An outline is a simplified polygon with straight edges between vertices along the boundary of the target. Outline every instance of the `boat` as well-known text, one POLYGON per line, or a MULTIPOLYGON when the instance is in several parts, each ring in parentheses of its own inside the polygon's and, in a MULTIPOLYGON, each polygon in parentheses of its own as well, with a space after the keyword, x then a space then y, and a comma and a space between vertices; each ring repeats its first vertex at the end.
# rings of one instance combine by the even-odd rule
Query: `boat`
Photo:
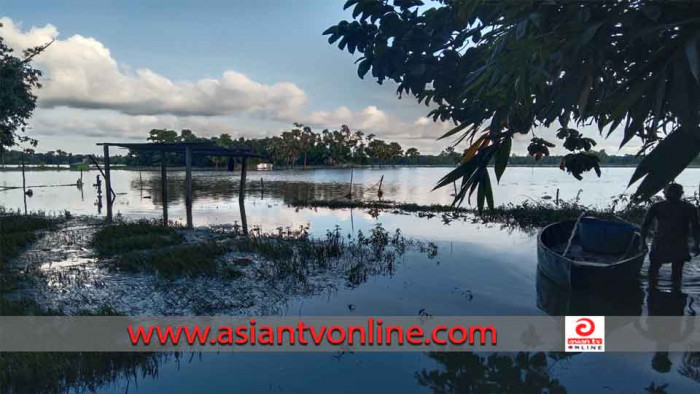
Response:
POLYGON ((538 235, 538 269, 548 278, 560 286, 573 289, 589 289, 617 287, 636 281, 647 252, 646 243, 642 241, 637 227, 633 225, 594 218, 583 218, 578 220, 553 223, 543 228, 538 235), (619 238, 625 238, 626 242, 621 244, 619 238), (591 240, 595 240, 594 244, 590 245, 591 240))

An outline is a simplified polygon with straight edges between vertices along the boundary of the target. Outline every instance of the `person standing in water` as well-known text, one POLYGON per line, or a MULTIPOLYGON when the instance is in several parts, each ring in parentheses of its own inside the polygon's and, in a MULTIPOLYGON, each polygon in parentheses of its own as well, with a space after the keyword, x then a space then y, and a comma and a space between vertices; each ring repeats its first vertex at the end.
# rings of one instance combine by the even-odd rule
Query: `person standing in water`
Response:
POLYGON ((695 243, 694 250, 696 256, 700 251, 700 226, 697 209, 691 204, 682 200, 683 190, 682 186, 673 182, 664 188, 664 194, 665 200, 654 204, 647 211, 641 230, 642 241, 646 242, 649 229, 653 221, 657 221, 650 252, 649 283, 651 289, 656 287, 661 264, 672 263, 672 281, 675 288, 681 288, 683 269, 684 264, 691 259, 688 246, 688 232, 692 230, 695 243))

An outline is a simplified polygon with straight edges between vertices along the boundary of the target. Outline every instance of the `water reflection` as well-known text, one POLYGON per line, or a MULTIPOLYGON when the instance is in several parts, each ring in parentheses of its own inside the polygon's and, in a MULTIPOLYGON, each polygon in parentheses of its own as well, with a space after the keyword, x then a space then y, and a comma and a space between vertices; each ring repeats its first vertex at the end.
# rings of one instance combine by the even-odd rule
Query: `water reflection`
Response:
POLYGON ((519 353, 515 356, 496 354, 485 356, 473 353, 432 353, 428 356, 442 365, 440 369, 428 370, 422 370, 415 375, 419 384, 429 388, 435 393, 545 393, 557 394, 568 392, 558 379, 552 378, 549 374, 550 361, 545 353, 519 353))
POLYGON ((171 354, 131 353, 2 353, 0 357, 0 393, 79 392, 95 392, 117 381, 125 385, 125 392, 129 391, 129 386, 132 382, 137 385, 139 379, 153 379, 157 377, 160 366, 167 361, 179 362, 181 355, 176 353, 171 354))
POLYGON ((536 278, 537 304, 538 308, 549 315, 556 316, 563 316, 567 315, 576 316, 638 316, 642 314, 644 301, 644 292, 639 282, 634 283, 627 287, 595 292, 567 289, 560 286, 548 278, 538 270, 536 278))
MULTIPOLYGON (((670 358, 668 350, 672 343, 682 343, 690 336, 695 327, 695 318, 687 318, 679 322, 654 321, 650 319, 636 320, 634 324, 637 331, 650 340, 655 341, 657 350, 651 360, 651 368, 660 373, 667 373, 672 370, 673 363, 670 358)), ((647 300, 647 316, 684 316, 685 314, 688 296, 680 290, 663 291, 656 289, 649 289, 647 300)), ((699 376, 700 372, 696 352, 685 352, 683 359, 683 370, 686 376, 699 376)), ((691 310, 694 315, 694 310, 691 305, 691 310)))
MULTIPOLYGON (((331 200, 344 198, 348 191, 348 185, 340 183, 322 183, 295 181, 265 180, 260 182, 250 180, 246 185, 247 196, 254 198, 260 195, 260 199, 271 198, 287 203, 298 201, 323 200, 331 200)), ((193 179, 193 201, 211 200, 218 201, 229 201, 239 196, 239 182, 237 178, 208 175, 199 175, 193 179)), ((176 176, 169 176, 167 190, 168 202, 183 202, 185 198, 185 178, 176 176)), ((145 185, 154 204, 158 206, 162 205, 162 185, 159 177, 153 177, 146 180, 145 185)), ((360 200, 376 198, 376 191, 371 188, 367 188, 362 185, 353 185, 353 197, 360 200)), ((130 185, 132 190, 138 190, 142 188, 142 182, 137 179, 132 179, 130 185)))

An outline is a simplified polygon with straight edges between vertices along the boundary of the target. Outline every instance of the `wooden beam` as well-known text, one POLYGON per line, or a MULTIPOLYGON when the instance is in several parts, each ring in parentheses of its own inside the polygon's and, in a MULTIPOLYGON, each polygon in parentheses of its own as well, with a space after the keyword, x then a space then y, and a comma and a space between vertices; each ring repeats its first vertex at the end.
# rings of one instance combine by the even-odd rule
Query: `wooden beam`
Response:
POLYGON ((168 225, 168 205, 167 181, 166 158, 166 153, 162 151, 161 156, 161 181, 162 193, 163 215, 163 225, 166 226, 168 225))
POLYGON ((110 164, 109 149, 109 145, 103 145, 104 159, 104 173, 106 192, 107 218, 107 222, 111 223, 113 219, 113 213, 112 208, 113 200, 111 184, 110 164))
POLYGON ((186 204, 187 228, 193 228, 192 211, 192 182, 191 167, 192 167, 191 158, 192 154, 190 146, 186 146, 185 151, 186 180, 186 204))

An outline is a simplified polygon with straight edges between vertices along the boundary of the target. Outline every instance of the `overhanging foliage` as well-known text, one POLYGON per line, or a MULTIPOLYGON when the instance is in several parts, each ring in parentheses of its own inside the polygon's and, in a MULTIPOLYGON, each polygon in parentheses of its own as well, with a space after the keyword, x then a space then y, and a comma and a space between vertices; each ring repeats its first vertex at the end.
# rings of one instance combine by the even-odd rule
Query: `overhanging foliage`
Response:
POLYGON ((700 151, 699 109, 700 105, 700 61, 698 56, 700 39, 700 5, 694 2, 622 1, 533 1, 439 0, 426 3, 418 0, 348 0, 344 8, 352 8, 353 21, 342 21, 324 32, 340 49, 363 55, 358 60, 358 75, 363 79, 368 73, 380 83, 388 79, 398 83, 398 95, 408 94, 433 108, 429 114, 434 120, 453 121, 457 126, 443 136, 456 138, 455 145, 465 140, 469 144, 458 167, 438 182, 437 188, 461 179, 461 189, 454 199, 457 205, 476 190, 479 209, 493 200, 490 177, 485 167, 494 161, 498 180, 507 166, 513 137, 517 134, 533 134, 528 152, 536 158, 547 156, 553 144, 534 135, 533 129, 558 123, 560 127, 557 137, 564 140, 563 146, 572 153, 564 157, 560 167, 579 179, 582 173, 594 169, 599 173, 598 158, 588 152, 595 143, 572 127, 595 125, 603 137, 615 132, 622 133, 622 147, 635 137, 643 143, 638 154, 646 155, 631 180, 630 185, 644 177, 635 194, 643 198, 653 195, 682 171, 700 151))

